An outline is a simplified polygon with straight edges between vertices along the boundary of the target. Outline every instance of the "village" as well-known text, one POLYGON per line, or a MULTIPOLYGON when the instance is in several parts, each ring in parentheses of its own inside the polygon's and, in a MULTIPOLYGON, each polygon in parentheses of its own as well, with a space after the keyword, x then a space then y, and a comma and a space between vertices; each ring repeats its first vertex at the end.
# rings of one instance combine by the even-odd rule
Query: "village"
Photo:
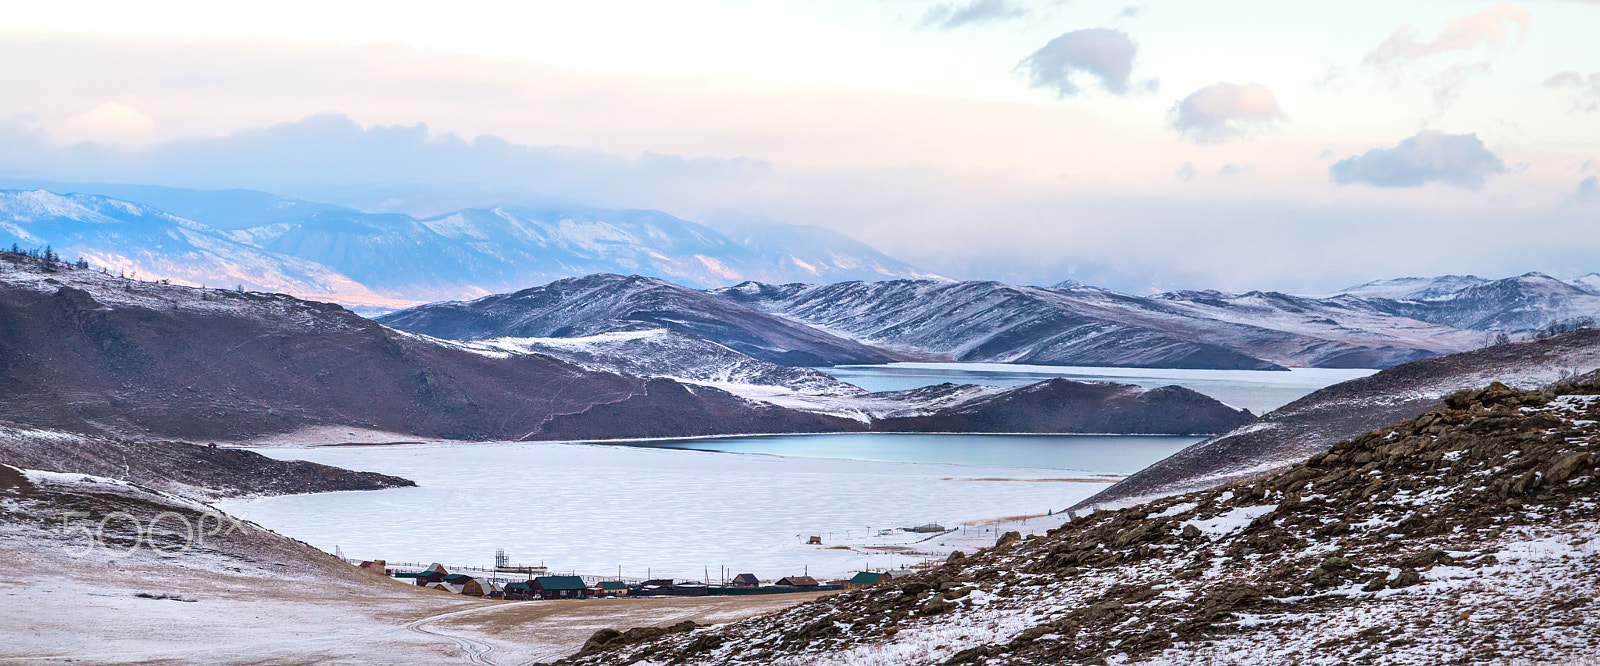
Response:
MULTIPOLYGON (((552 574, 546 566, 513 565, 505 550, 496 550, 494 567, 454 567, 454 571, 440 563, 390 563, 384 560, 359 560, 347 558, 336 547, 334 555, 361 569, 427 588, 466 596, 514 601, 604 598, 740 596, 839 591, 867 588, 890 580, 896 575, 887 569, 860 571, 848 578, 823 581, 805 573, 764 581, 752 573, 733 573, 724 568, 719 570, 717 582, 713 584, 709 567, 704 573, 704 580, 684 580, 652 577, 630 579, 620 576, 579 575, 575 572, 564 575, 552 574)), ((948 533, 942 526, 928 524, 899 530, 919 535, 948 533)), ((915 566, 901 565, 900 575, 906 575, 927 564, 915 566)), ((808 545, 822 546, 821 535, 807 538, 808 545)))
MULTIPOLYGON (((513 564, 505 550, 496 550, 493 566, 446 566, 440 563, 394 562, 348 558, 336 546, 334 555, 361 569, 434 590, 473 597, 513 601, 607 598, 637 598, 742 596, 841 591, 867 588, 913 573, 942 560, 953 547, 981 548, 993 544, 1004 530, 1032 536, 1071 518, 1066 512, 1054 521, 1039 521, 1052 516, 1027 516, 983 526, 947 528, 936 523, 876 531, 877 538, 899 533, 916 537, 911 543, 928 549, 915 551, 901 546, 875 546, 901 552, 902 560, 898 568, 874 568, 858 571, 847 578, 818 579, 807 572, 764 581, 752 573, 737 573, 723 566, 716 573, 706 569, 701 580, 651 577, 631 578, 620 575, 579 575, 576 571, 561 575, 542 565, 513 564)), ((806 547, 825 548, 821 534, 802 538, 806 547)))
POLYGON ((383 560, 349 561, 361 569, 428 588, 466 596, 515 601, 564 599, 734 596, 836 591, 866 588, 891 580, 894 573, 887 571, 861 571, 847 579, 823 581, 808 575, 785 576, 774 581, 763 581, 750 572, 729 576, 722 571, 722 579, 716 584, 706 581, 657 578, 634 580, 577 575, 552 575, 544 566, 512 566, 503 551, 498 551, 494 568, 458 567, 454 572, 438 562, 418 569, 416 564, 390 564, 383 560))

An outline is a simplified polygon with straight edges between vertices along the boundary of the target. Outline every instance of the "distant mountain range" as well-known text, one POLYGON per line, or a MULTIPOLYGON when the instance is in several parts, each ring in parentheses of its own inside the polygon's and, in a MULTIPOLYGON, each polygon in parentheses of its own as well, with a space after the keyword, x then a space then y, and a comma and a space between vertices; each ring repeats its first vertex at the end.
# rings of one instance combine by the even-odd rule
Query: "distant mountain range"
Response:
POLYGON ((820 228, 777 225, 744 228, 732 238, 713 229, 657 211, 564 207, 493 207, 462 210, 421 219, 402 214, 378 214, 246 190, 208 191, 144 186, 41 183, 68 194, 47 190, 0 190, 0 244, 32 248, 49 244, 69 260, 82 256, 96 266, 194 285, 238 285, 252 290, 284 292, 383 310, 430 300, 481 296, 591 273, 643 274, 697 287, 725 286, 743 281, 826 281, 933 276, 843 235, 820 228))
POLYGON ((1047 365, 1268 370, 1290 367, 1376 368, 1483 347, 1501 330, 1525 336, 1554 324, 1581 322, 1600 313, 1600 296, 1538 273, 1495 281, 1452 277, 1367 285, 1333 296, 1309 297, 1270 292, 1179 291, 1143 298, 1068 282, 1047 288, 978 281, 913 280, 773 285, 754 282, 702 291, 648 278, 600 275, 564 280, 510 294, 420 306, 379 318, 385 325, 444 338, 468 340, 502 337, 577 337, 609 332, 667 329, 713 342, 767 361, 792 365, 820 365, 908 360, 1019 363, 1047 365))
POLYGON ((348 305, 372 314, 448 299, 383 320, 393 326, 443 338, 568 337, 663 328, 703 339, 772 363, 799 365, 939 360, 1057 365, 1246 369, 1382 367, 1481 347, 1501 332, 1524 337, 1553 325, 1572 326, 1600 316, 1600 273, 1563 281, 1537 272, 1495 281, 1474 276, 1412 277, 1372 282, 1317 297, 1265 292, 1178 291, 1139 297, 1068 281, 1047 288, 933 277, 840 234, 817 228, 779 225, 749 226, 727 234, 657 211, 528 206, 472 208, 424 218, 373 213, 246 190, 212 191, 125 185, 80 185, 97 193, 59 194, 44 190, 0 190, 0 245, 51 246, 62 256, 144 279, 279 292, 348 305))

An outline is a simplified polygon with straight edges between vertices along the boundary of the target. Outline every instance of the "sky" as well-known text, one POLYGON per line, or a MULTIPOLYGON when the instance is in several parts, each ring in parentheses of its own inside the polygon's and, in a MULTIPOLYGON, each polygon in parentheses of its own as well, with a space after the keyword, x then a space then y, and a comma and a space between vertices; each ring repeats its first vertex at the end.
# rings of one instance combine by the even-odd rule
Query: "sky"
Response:
POLYGON ((1134 292, 1180 288, 1269 289, 1315 293, 1388 276, 1466 273, 1498 277, 1536 270, 1566 278, 1600 269, 1600 81, 1600 0, 1347 2, 1331 3, 988 0, 457 2, 64 2, 7 3, 0 50, 0 175, 213 188, 246 187, 373 210, 434 213, 465 206, 540 200, 658 209, 718 227, 759 219, 828 226, 944 276, 1049 284, 1068 278, 1134 292))

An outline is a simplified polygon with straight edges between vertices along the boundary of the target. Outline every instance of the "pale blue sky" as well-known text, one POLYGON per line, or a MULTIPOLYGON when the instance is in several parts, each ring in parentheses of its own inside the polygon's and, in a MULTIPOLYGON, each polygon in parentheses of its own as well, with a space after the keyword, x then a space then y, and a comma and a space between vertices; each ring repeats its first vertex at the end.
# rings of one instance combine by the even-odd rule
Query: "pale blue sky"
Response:
MULTIPOLYGON (((201 165, 189 150, 167 146, 326 114, 344 115, 360 126, 426 124, 432 137, 495 137, 528 147, 563 146, 589 166, 666 153, 700 164, 676 171, 653 161, 624 177, 594 169, 592 178, 520 183, 511 178, 479 188, 498 196, 570 196, 593 204, 656 207, 697 219, 738 217, 742 213, 832 227, 944 272, 1044 280, 1082 266, 1112 266, 1118 285, 1316 288, 1387 273, 1573 271, 1600 252, 1594 197, 1581 194, 1583 179, 1600 174, 1600 1, 1284 3, 917 0, 488 2, 9 2, 0 36, 0 104, 12 145, 3 172, 61 178, 162 178, 166 184, 279 188, 348 202, 419 210, 462 202, 462 196, 386 198, 348 193, 376 185, 347 172, 273 173, 266 159, 201 165), (1281 219, 1253 251, 1290 255, 1327 250, 1303 241, 1359 214, 1392 221, 1345 241, 1348 248, 1436 236, 1441 224, 1474 219, 1472 233, 1516 223, 1530 234, 1562 233, 1515 252, 1465 242, 1431 254, 1353 267, 1350 260, 1242 267, 1229 241, 1265 217, 1281 219), (1200 224, 1218 247, 1147 248, 1146 256, 1118 256, 1119 249, 1185 235, 1200 224), (1125 78, 1106 78, 1119 43, 1135 50, 1125 78), (1144 199, 1165 201, 1136 226, 1125 223, 1144 199), (1109 219, 1147 229, 1138 238, 1106 230, 1109 219), (1366 155, 1357 169, 1333 164, 1366 155)), ((395 179, 426 180, 437 193, 459 185, 436 171, 405 171, 422 153, 389 156, 395 179)))

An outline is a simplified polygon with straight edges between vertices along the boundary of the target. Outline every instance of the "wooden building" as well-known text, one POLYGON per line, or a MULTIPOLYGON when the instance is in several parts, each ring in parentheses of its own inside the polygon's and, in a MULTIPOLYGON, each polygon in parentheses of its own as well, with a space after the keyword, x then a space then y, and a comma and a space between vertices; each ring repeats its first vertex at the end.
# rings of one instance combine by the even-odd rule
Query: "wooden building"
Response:
POLYGON ((843 583, 843 587, 850 590, 867 588, 887 581, 891 579, 891 575, 886 572, 879 573, 871 572, 860 572, 849 580, 843 583))
POLYGON ((591 591, 598 596, 624 596, 628 594, 628 587, 626 583, 622 581, 600 581, 591 591))
POLYGON ((776 584, 777 586, 788 587, 816 587, 821 584, 815 578, 808 576, 791 576, 780 579, 776 584))
POLYGON ((759 587, 760 583, 758 578, 754 574, 748 573, 743 573, 734 577, 730 583, 730 587, 750 588, 759 587))
POLYGON ((532 582, 532 593, 540 599, 554 599, 587 598, 589 589, 580 576, 543 576, 534 578, 532 582))

